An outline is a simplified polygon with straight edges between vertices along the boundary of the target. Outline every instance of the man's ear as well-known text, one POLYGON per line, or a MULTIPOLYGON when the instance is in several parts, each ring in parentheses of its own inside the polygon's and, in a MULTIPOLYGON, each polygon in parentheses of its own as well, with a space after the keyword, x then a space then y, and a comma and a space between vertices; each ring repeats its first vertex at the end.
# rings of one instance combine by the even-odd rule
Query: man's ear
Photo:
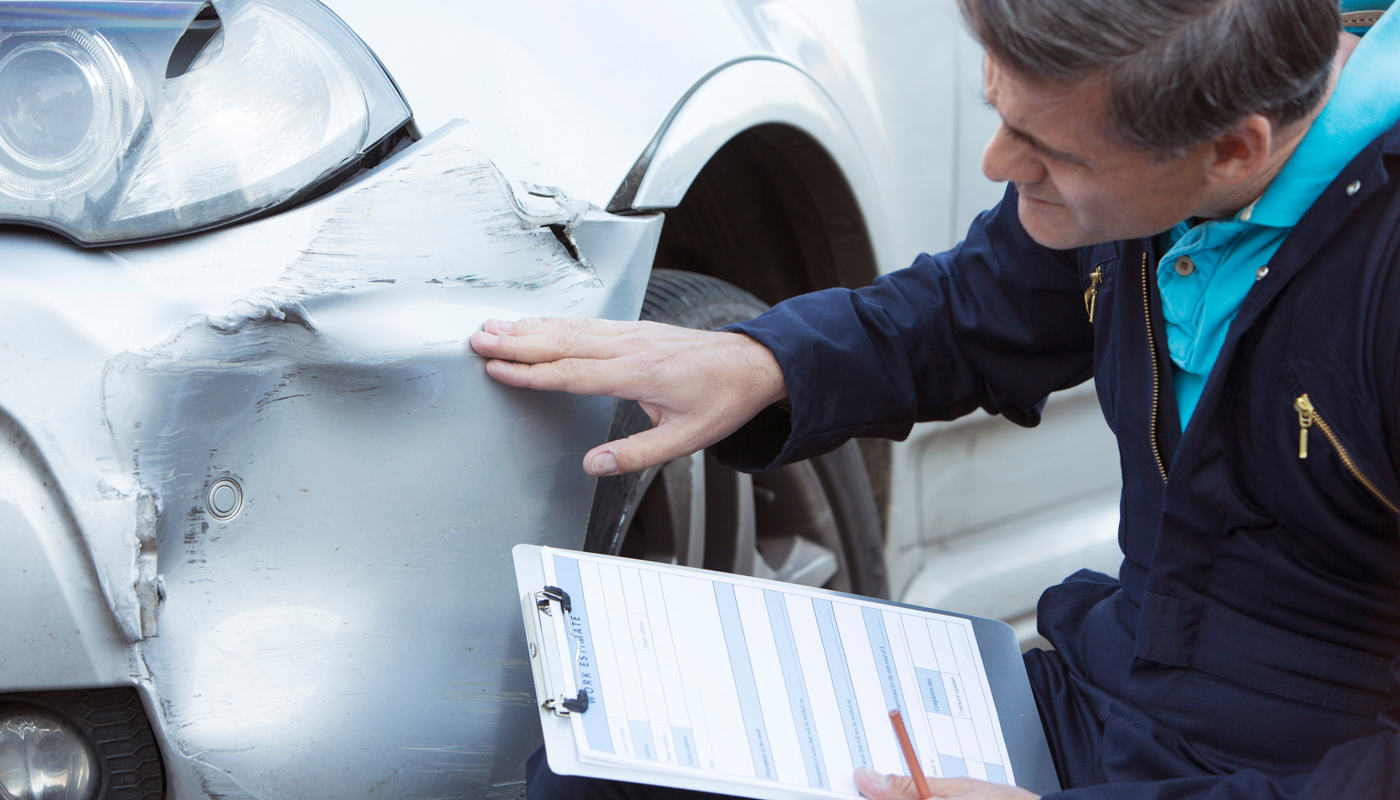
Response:
POLYGON ((1207 180, 1220 187, 1234 186, 1247 182, 1258 175, 1265 167, 1274 144, 1274 131, 1272 122, 1262 115, 1255 114, 1247 117, 1234 128, 1214 140, 1211 149, 1207 154, 1207 180))

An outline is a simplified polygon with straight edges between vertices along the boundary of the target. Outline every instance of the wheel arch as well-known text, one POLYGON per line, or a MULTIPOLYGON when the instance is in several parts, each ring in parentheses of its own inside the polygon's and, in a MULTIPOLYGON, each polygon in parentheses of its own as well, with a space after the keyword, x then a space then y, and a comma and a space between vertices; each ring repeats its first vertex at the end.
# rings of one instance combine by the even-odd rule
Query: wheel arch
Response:
MULTIPOLYGON (((879 226, 883 224, 869 164, 854 131, 831 97, 809 75, 786 62, 766 57, 732 62, 709 73, 679 101, 613 198, 608 210, 618 214, 663 210, 666 215, 654 266, 707 274, 738 286, 771 305, 801 293, 834 287, 854 288, 871 283, 879 273, 879 226)), ((890 486, 891 452, 887 440, 860 441, 883 526, 887 521, 890 486)))
MULTIPOLYGON (((761 146, 755 160, 780 173, 775 179, 781 189, 804 191, 812 201, 808 210, 786 208, 789 225, 801 241, 813 241, 813 234, 826 239, 838 250, 843 267, 834 271, 826 265, 808 267, 817 275, 807 290, 842 285, 866 285, 878 274, 880 226, 884 224, 872 170, 853 128, 829 94, 808 74, 787 62, 767 56, 736 60, 716 68, 695 84, 673 108, 608 205, 612 213, 668 211, 667 226, 674 225, 674 212, 684 208, 698 180, 727 166, 715 160, 739 146, 761 146)), ((768 303, 785 298, 745 286, 768 303)))

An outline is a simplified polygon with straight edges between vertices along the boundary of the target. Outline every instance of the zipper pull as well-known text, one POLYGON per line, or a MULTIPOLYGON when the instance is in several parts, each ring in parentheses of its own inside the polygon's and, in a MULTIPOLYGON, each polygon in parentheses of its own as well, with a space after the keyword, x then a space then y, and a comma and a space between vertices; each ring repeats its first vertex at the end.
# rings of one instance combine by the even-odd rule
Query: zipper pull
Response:
POLYGON ((1090 278, 1091 282, 1089 288, 1085 290, 1084 297, 1086 310, 1089 322, 1093 324, 1096 308, 1096 303, 1099 286, 1103 283, 1104 273, 1102 265, 1100 265, 1091 273, 1090 278))
POLYGON ((1308 456, 1308 430, 1313 424, 1315 417, 1315 409, 1309 397, 1305 392, 1296 399, 1294 407, 1298 414, 1300 430, 1299 449, 1299 458, 1305 460, 1308 456))

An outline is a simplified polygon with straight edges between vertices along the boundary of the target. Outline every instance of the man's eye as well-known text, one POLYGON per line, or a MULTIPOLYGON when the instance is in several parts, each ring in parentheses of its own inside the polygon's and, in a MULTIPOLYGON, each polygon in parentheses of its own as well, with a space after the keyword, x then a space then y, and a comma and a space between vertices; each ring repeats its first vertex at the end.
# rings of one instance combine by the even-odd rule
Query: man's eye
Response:
POLYGON ((1011 136, 1016 140, 1031 146, 1037 149, 1040 149, 1032 138, 1023 132, 1008 126, 1007 129, 1011 136))

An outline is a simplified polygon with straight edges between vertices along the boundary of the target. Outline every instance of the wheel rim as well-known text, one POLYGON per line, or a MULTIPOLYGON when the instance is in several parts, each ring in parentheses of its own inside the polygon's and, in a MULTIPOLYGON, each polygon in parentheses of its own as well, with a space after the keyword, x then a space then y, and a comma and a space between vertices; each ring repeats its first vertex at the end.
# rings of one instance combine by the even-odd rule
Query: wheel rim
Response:
POLYGON ((758 477, 724 468, 703 451, 642 472, 629 496, 621 524, 609 550, 613 554, 841 590, 852 591, 852 583, 843 551, 840 527, 816 467, 810 462, 787 465, 758 477))

